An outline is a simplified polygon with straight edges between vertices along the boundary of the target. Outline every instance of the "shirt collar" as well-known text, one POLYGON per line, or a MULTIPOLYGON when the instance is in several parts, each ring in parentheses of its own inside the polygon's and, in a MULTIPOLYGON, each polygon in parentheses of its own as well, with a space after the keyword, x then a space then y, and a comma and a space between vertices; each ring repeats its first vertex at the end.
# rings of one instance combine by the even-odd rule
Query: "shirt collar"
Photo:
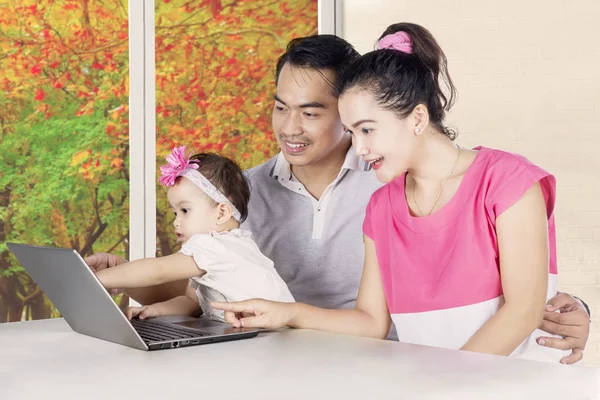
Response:
MULTIPOLYGON (((365 163, 363 159, 357 156, 353 147, 351 146, 346 154, 346 156, 340 172, 346 170, 367 171, 371 170, 371 166, 369 163, 365 163)), ((291 180, 292 176, 291 167, 285 158, 282 152, 278 154, 274 165, 270 172, 270 177, 277 179, 277 178, 281 177, 287 180, 291 180)))

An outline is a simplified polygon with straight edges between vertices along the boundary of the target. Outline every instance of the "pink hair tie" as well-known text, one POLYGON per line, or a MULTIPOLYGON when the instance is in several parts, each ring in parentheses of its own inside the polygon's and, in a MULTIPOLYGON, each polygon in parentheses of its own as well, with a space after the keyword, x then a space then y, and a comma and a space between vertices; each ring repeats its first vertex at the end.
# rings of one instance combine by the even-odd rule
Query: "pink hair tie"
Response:
POLYGON ((401 31, 391 34, 387 35, 377 42, 377 49, 390 49, 399 51, 408 54, 412 54, 413 50, 412 43, 411 39, 408 33, 401 31))

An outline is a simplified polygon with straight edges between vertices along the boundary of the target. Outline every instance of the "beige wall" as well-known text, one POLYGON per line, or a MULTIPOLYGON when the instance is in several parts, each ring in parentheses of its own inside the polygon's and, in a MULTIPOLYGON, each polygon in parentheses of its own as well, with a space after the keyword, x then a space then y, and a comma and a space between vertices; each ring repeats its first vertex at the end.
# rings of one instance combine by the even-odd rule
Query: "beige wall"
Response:
POLYGON ((558 188, 556 213, 559 267, 559 289, 581 296, 592 309, 592 331, 585 355, 585 364, 600 366, 600 180, 596 177, 600 171, 600 28, 600 3, 596 0, 583 0, 569 3, 562 0, 496 1, 489 0, 451 1, 343 0, 343 36, 357 47, 361 53, 372 50, 374 42, 389 24, 404 21, 418 23, 428 28, 439 41, 448 58, 450 72, 459 92, 459 100, 446 121, 460 130, 458 141, 463 147, 482 145, 521 153, 557 176, 558 188))

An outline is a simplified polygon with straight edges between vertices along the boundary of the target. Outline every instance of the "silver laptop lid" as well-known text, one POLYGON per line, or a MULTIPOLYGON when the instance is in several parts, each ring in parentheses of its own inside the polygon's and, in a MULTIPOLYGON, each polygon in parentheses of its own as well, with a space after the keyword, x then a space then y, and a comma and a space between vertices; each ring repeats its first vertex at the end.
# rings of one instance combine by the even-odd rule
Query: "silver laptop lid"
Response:
POLYGON ((83 334, 132 347, 144 350, 149 349, 146 345, 80 255, 75 250, 10 243, 6 244, 27 271, 31 277, 48 297, 74 331, 83 334))

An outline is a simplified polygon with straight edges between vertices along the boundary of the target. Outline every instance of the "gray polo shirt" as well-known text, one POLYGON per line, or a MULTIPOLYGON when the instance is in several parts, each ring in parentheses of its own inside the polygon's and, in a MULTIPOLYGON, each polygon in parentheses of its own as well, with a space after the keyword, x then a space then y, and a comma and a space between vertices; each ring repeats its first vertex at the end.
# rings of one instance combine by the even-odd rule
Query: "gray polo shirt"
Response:
POLYGON ((315 199, 291 173, 290 165, 281 154, 246 172, 251 184, 251 194, 248 219, 244 223, 242 228, 252 230, 252 236, 262 252, 273 261, 276 269, 287 284, 296 301, 326 308, 352 308, 356 301, 364 260, 364 249, 362 227, 366 207, 372 193, 382 185, 361 159, 356 156, 354 149, 350 148, 338 177, 328 187, 319 200, 315 199))

